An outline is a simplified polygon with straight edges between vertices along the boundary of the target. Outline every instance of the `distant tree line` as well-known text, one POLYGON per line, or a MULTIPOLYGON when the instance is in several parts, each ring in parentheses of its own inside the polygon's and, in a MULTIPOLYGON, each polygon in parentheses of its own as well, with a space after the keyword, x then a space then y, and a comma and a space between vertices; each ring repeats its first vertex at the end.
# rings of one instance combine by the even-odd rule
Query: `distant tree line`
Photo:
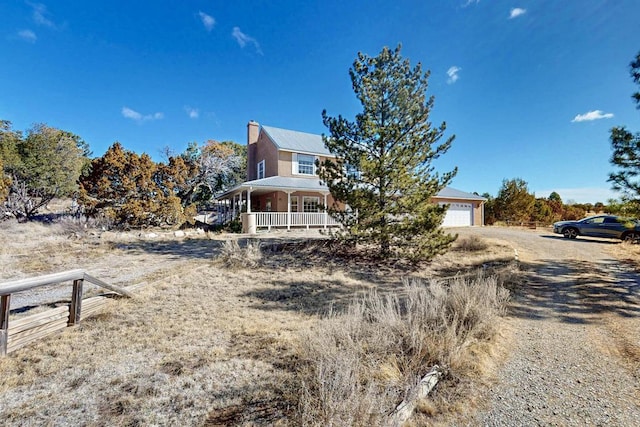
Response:
POLYGON ((481 195, 487 199, 485 206, 485 223, 489 226, 498 222, 511 223, 526 223, 535 222, 541 224, 551 224, 556 221, 581 219, 589 214, 608 213, 626 216, 635 216, 635 211, 630 204, 614 200, 609 200, 607 205, 601 202, 580 204, 576 203, 564 203, 557 192, 553 192, 547 197, 538 197, 529 192, 527 183, 522 179, 517 178, 504 180, 498 194, 494 197, 488 193, 481 195))
POLYGON ((125 149, 119 142, 114 143, 103 156, 92 158, 88 145, 78 135, 40 123, 25 132, 13 130, 10 121, 0 120, 0 201, 3 217, 14 217, 20 220, 29 220, 55 198, 72 197, 77 201, 77 211, 88 216, 103 218, 115 226, 179 226, 193 219, 197 205, 209 201, 213 195, 244 179, 246 168, 246 147, 233 142, 208 141, 201 146, 193 141, 182 154, 172 154, 167 149, 165 162, 154 162, 148 154, 138 154, 125 149))

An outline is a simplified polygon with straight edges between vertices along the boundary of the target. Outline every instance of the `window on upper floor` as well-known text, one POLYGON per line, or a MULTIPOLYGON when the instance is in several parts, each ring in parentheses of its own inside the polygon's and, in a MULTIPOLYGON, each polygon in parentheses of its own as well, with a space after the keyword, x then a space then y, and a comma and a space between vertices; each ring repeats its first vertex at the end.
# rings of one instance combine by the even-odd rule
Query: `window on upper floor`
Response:
POLYGON ((293 163, 292 164, 292 170, 293 174, 306 175, 315 175, 316 173, 315 156, 303 154, 293 153, 292 156, 293 163))
POLYGON ((257 164, 257 179, 261 179, 265 178, 265 160, 263 160, 257 164))

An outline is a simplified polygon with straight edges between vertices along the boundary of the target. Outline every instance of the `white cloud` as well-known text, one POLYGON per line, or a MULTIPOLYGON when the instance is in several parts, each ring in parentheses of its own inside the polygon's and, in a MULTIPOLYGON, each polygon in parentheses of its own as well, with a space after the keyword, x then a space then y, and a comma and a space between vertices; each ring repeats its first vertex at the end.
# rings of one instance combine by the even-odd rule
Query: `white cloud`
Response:
POLYGON ((19 38, 23 40, 31 43, 35 43, 37 39, 37 37, 35 33, 31 30, 26 29, 18 32, 17 35, 19 38))
POLYGON ((27 2, 27 3, 32 9, 32 17, 35 23, 39 25, 55 29, 56 27, 55 23, 50 19, 48 17, 49 14, 45 5, 41 3, 37 3, 27 2))
POLYGON ((452 66, 447 70, 447 74, 449 77, 447 81, 448 84, 452 84, 456 82, 459 78, 459 73, 461 70, 461 68, 456 66, 452 66))
POLYGON ((164 118, 164 114, 162 112, 158 112, 151 114, 144 115, 132 109, 127 107, 123 107, 121 111, 122 116, 126 118, 131 119, 137 122, 150 121, 155 120, 159 120, 164 118))
POLYGON ((465 8, 471 5, 472 4, 476 4, 480 2, 480 0, 467 0, 462 6, 462 8, 465 8))
POLYGON ((128 118, 135 120, 142 120, 142 115, 139 113, 127 107, 123 107, 121 111, 123 117, 128 118))
POLYGON ((211 16, 201 11, 199 11, 199 16, 206 30, 210 32, 214 27, 216 22, 214 18, 211 16))
POLYGON ((254 45, 256 52, 262 55, 263 53, 260 48, 260 46, 257 40, 242 32, 239 27, 233 27, 232 35, 236 40, 242 49, 249 43, 254 45))
POLYGON ((195 119, 199 118, 200 113, 198 109, 187 106, 184 107, 185 111, 189 117, 190 118, 195 119))
POLYGON ((513 19, 520 16, 525 14, 526 13, 526 9, 520 8, 512 8, 510 12, 510 14, 509 19, 513 19))
POLYGON ((584 114, 580 114, 576 115, 572 121, 573 122, 594 121, 594 120, 614 118, 614 113, 604 113, 600 110, 594 110, 588 112, 584 114))

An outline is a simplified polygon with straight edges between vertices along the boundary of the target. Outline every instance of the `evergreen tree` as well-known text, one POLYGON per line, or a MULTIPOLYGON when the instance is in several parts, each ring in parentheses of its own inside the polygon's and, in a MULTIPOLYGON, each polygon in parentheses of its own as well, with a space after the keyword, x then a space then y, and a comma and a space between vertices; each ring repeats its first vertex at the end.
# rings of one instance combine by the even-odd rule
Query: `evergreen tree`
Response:
POLYGON ((8 185, 8 194, 4 204, 6 209, 19 219, 28 219, 35 215, 41 207, 46 206, 53 198, 72 195, 78 188, 77 181, 87 161, 88 145, 78 136, 70 132, 50 127, 44 124, 35 124, 24 136, 19 132, 11 131, 9 122, 0 120, 0 155, 3 159, 5 176, 1 179, 8 185))
POLYGON ((191 223, 197 212, 196 203, 209 200, 212 194, 227 185, 231 185, 235 176, 241 173, 240 169, 245 167, 246 160, 241 158, 242 148, 236 148, 237 144, 230 142, 221 143, 210 141, 201 148, 195 143, 190 144, 183 154, 175 156, 169 155, 166 163, 156 163, 146 154, 139 155, 123 148, 121 144, 117 142, 112 145, 103 156, 93 160, 87 173, 81 177, 80 203, 88 215, 101 216, 112 220, 115 225, 136 227, 145 226, 179 226, 187 222, 191 223))
MULTIPOLYGON (((612 184, 613 190, 623 191, 622 201, 634 206, 632 210, 636 213, 640 212, 640 182, 637 177, 640 176, 640 133, 633 134, 623 126, 611 128, 610 140, 613 152, 610 162, 619 169, 609 175, 609 180, 612 184)), ((632 78, 635 83, 640 85, 640 53, 638 53, 635 59, 630 65, 632 78)), ((632 97, 637 104, 637 108, 640 109, 640 91, 633 93, 632 97)))
POLYGON ((600 213, 604 211, 605 206, 603 202, 596 202, 594 205, 594 210, 596 213, 600 213))
POLYGON ((553 211, 550 205, 553 201, 548 200, 543 198, 536 198, 534 204, 533 213, 531 219, 533 221, 545 224, 550 224, 554 222, 554 218, 553 211))
POLYGON ((551 209, 553 213, 552 222, 558 221, 564 219, 563 217, 564 213, 565 207, 560 195, 554 191, 549 196, 547 200, 547 204, 551 209))
POLYGON ((428 120, 435 98, 426 96, 428 72, 423 73, 420 63, 412 68, 408 59, 402 59, 400 45, 394 50, 385 47, 376 58, 359 53, 350 71, 353 89, 362 106, 362 112, 356 115, 354 123, 340 116, 331 117, 323 110, 323 121, 330 134, 323 139, 327 148, 338 159, 324 161, 320 166, 319 173, 322 180, 326 182, 337 204, 329 209, 344 226, 342 237, 354 243, 371 243, 376 245, 381 256, 393 254, 414 259, 429 259, 447 250, 456 237, 445 233, 440 227, 447 208, 433 203, 432 198, 451 181, 457 170, 440 174, 436 173, 432 162, 449 149, 453 140, 453 136, 440 143, 446 128, 445 122, 434 128, 428 120))
POLYGON ((519 178, 509 180, 504 180, 501 188, 495 201, 495 207, 497 216, 500 220, 507 221, 525 222, 529 221, 534 211, 535 201, 535 196, 528 191, 527 183, 519 178))
POLYGON ((554 201, 562 203, 562 201, 561 196, 555 191, 551 193, 548 198, 549 201, 554 201))
POLYGON ((482 197, 486 199, 484 206, 484 220, 486 225, 493 225, 497 220, 496 211, 496 207, 495 198, 489 193, 486 192, 482 194, 482 197))
POLYGON ((10 187, 12 182, 10 177, 12 166, 18 165, 19 161, 17 153, 17 142, 22 139, 22 135, 18 132, 12 130, 11 122, 6 120, 0 120, 0 203, 5 202, 10 190, 10 187))
MULTIPOLYGON (((102 157, 93 159, 89 172, 80 178, 80 194, 79 201, 87 214, 94 216, 102 216, 112 221, 115 225, 136 227, 147 226, 179 226, 187 220, 185 210, 173 190, 176 181, 158 179, 159 174, 165 179, 170 174, 161 175, 159 166, 146 154, 139 155, 123 148, 121 144, 116 141, 102 157)), ((177 173, 170 176, 178 181, 181 179, 177 173)))
POLYGON ((185 207, 205 203, 211 200, 215 194, 227 190, 243 180, 246 176, 246 147, 231 141, 220 142, 209 139, 201 148, 196 142, 190 143, 185 151, 179 155, 171 155, 167 149, 167 163, 158 165, 156 180, 165 193, 172 193, 179 197, 181 204, 185 207))

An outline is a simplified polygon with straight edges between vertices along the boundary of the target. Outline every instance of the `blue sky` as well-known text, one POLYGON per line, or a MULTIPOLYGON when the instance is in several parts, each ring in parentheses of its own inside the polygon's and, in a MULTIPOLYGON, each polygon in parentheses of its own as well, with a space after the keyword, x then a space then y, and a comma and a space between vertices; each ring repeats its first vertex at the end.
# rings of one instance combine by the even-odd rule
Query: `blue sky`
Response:
POLYGON ((361 109, 352 91, 348 70, 359 51, 376 56, 383 46, 403 45, 403 56, 431 71, 429 92, 437 98, 431 119, 436 124, 446 120, 449 134, 457 135, 452 147, 436 164, 437 170, 460 169, 451 186, 465 191, 497 194, 503 179, 523 178, 538 197, 557 190, 565 201, 596 202, 615 196, 607 182, 610 165, 609 129, 619 124, 640 132, 640 114, 629 96, 637 90, 629 75, 629 64, 640 49, 639 0, 577 0, 299 1, 100 1, 12 1, 0 3, 0 118, 12 121, 15 129, 25 130, 39 121, 81 135, 99 156, 116 140, 132 151, 148 153, 158 160, 165 145, 182 152, 188 142, 212 139, 245 142, 247 121, 319 134, 326 132, 321 120, 321 111, 352 118, 361 109))

